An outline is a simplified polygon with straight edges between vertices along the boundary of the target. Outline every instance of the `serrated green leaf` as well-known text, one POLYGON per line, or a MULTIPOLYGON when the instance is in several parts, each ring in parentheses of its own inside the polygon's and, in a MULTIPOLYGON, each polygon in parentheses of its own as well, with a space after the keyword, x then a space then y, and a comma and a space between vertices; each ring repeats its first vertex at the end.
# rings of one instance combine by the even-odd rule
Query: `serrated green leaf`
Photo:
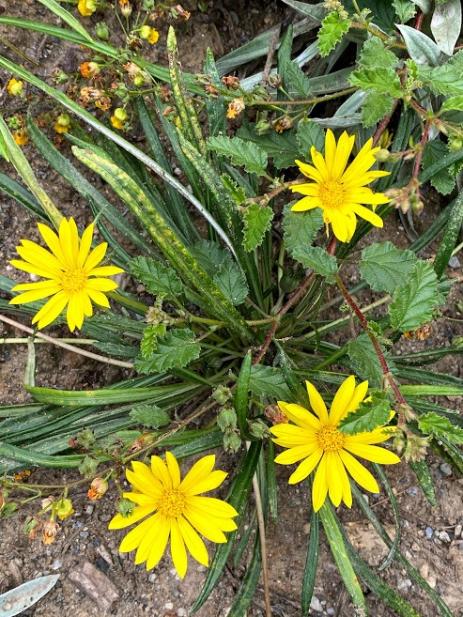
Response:
POLYGON ((434 93, 449 96, 458 96, 463 95, 463 50, 460 50, 444 64, 432 68, 428 66, 418 66, 418 76, 421 81, 431 89, 434 93))
POLYGON ((463 429, 455 425, 447 418, 433 412, 428 412, 418 418, 418 425, 420 430, 424 433, 433 436, 438 439, 442 437, 455 444, 463 445, 463 429))
POLYGON ((249 292, 245 276, 239 266, 229 258, 221 264, 213 278, 214 282, 223 293, 235 306, 242 304, 247 296, 249 292))
POLYGON ((415 16, 416 12, 416 7, 411 0, 393 0, 392 4, 393 4, 396 13, 401 23, 405 23, 411 20, 415 16))
POLYGON ((403 286, 396 288, 389 309, 390 320, 393 328, 402 332, 412 330, 431 320, 435 308, 441 303, 442 299, 441 295, 438 291, 436 272, 429 263, 419 260, 414 269, 409 275, 407 282, 403 286))
POLYGON ((298 95, 302 98, 306 97, 310 95, 311 88, 309 79, 295 61, 291 61, 285 65, 283 77, 286 91, 291 95, 298 95))
POLYGON ((266 152, 257 145, 251 142, 246 141, 238 137, 216 136, 218 137, 210 137, 207 142, 208 148, 223 156, 229 158, 235 165, 242 166, 249 172, 259 175, 265 175, 268 162, 266 152))
POLYGON ((157 350, 147 359, 140 358, 135 361, 135 369, 140 373, 147 374, 166 371, 173 368, 182 368, 188 365, 192 361, 198 358, 200 354, 200 343, 196 341, 194 333, 189 329, 174 329, 170 331, 163 337, 158 340, 157 350))
POLYGON ((129 268, 132 275, 142 282, 148 292, 156 296, 158 295, 177 296, 183 292, 183 285, 181 280, 177 275, 174 269, 167 266, 161 262, 151 258, 140 256, 130 260, 129 268))
MULTIPOLYGON (((439 139, 435 139, 428 142, 425 147, 422 160, 422 169, 425 171, 438 161, 443 159, 444 156, 448 155, 448 148, 446 144, 439 139)), ((450 167, 442 169, 433 175, 430 180, 433 187, 441 194, 446 195, 452 192, 456 182, 456 176, 451 173, 450 167)))
POLYGON ((333 11, 326 16, 322 21, 317 37, 319 50, 322 57, 326 57, 337 45, 348 31, 350 27, 350 20, 342 17, 337 11, 333 11))
POLYGON ((305 212, 295 212, 291 210, 291 205, 287 205, 284 209, 283 227, 284 233, 284 242, 286 250, 293 256, 295 251, 311 245, 323 223, 321 211, 317 209, 305 212))
POLYGON ((362 432, 371 431, 380 426, 385 425, 388 421, 391 408, 391 404, 387 396, 383 391, 378 390, 371 393, 370 400, 362 402, 356 410, 350 413, 342 419, 339 425, 339 429, 344 433, 353 435, 362 432))
MULTIPOLYGON (((351 361, 352 369, 362 378, 368 380, 370 385, 376 387, 380 387, 382 382, 383 374, 382 370, 370 339, 367 333, 361 333, 357 338, 349 342, 347 348, 348 355, 351 361)), ((392 368, 390 359, 387 364, 392 368)))
POLYGON ((385 116, 392 112, 394 101, 393 97, 386 94, 380 96, 375 92, 370 92, 362 103, 362 124, 366 127, 370 127, 376 124, 385 116))
POLYGON ((252 393, 256 396, 263 396, 272 399, 287 400, 291 400, 291 393, 286 383, 285 376, 282 370, 277 368, 257 364, 251 367, 251 374, 249 383, 249 387, 252 393))
POLYGON ((257 134, 252 125, 243 125, 238 132, 238 136, 245 140, 255 143, 267 153, 268 157, 272 158, 274 166, 278 169, 294 166, 297 155, 298 147, 294 130, 289 130, 282 133, 278 133, 274 131, 269 132, 262 135, 257 134))
POLYGON ((145 405, 138 405, 129 412, 129 416, 138 423, 146 427, 157 429, 170 423, 170 417, 166 411, 155 405, 143 404, 145 405))
POLYGON ((147 326, 144 331, 142 339, 140 345, 140 351, 142 358, 147 359, 156 351, 159 338, 165 336, 166 332, 166 326, 163 324, 153 324, 147 326))
POLYGON ((266 206, 264 207, 254 203, 245 209, 243 214, 244 226, 244 230, 243 245, 246 251, 252 251, 262 243, 266 232, 270 229, 273 217, 273 213, 272 209, 266 206))
POLYGON ((324 149, 325 134, 322 128, 316 123, 309 119, 305 118, 298 123, 296 137, 299 148, 299 152, 302 157, 307 160, 310 158, 311 147, 314 146, 318 151, 323 153, 324 149))
POLYGON ((352 72, 349 78, 350 83, 366 91, 371 90, 385 95, 391 97, 397 98, 401 97, 402 91, 400 80, 396 72, 396 68, 398 64, 398 60, 394 53, 386 48, 382 41, 376 37, 371 37, 363 45, 358 62, 358 68, 352 72))
POLYGON ((305 268, 309 268, 313 270, 317 273, 329 279, 332 279, 338 270, 338 266, 336 258, 332 255, 328 254, 324 248, 309 246, 296 248, 292 255, 295 260, 300 262, 305 268))
POLYGON ((463 95, 458 95, 460 96, 455 96, 447 98, 443 103, 441 109, 443 111, 455 110, 459 111, 463 111, 463 95))
POLYGON ((228 174, 222 174, 221 178, 222 184, 225 189, 229 195, 236 205, 240 206, 245 202, 246 198, 246 194, 245 190, 243 186, 239 186, 228 174))
POLYGON ((392 294, 398 286, 401 286, 415 266, 417 261, 416 254, 409 250, 403 250, 396 248, 391 242, 387 241, 382 243, 375 243, 362 250, 362 257, 359 266, 362 277, 374 291, 385 291, 392 294))

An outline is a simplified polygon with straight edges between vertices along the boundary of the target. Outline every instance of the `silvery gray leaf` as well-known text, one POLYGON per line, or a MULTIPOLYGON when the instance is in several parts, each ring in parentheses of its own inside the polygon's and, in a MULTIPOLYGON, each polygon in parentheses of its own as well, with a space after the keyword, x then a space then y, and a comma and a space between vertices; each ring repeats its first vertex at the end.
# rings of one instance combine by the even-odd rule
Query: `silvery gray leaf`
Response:
POLYGON ((450 56, 453 54, 456 43, 460 34, 462 23, 462 13, 461 0, 448 0, 446 3, 437 5, 434 11, 431 22, 431 30, 438 46, 441 51, 450 56))

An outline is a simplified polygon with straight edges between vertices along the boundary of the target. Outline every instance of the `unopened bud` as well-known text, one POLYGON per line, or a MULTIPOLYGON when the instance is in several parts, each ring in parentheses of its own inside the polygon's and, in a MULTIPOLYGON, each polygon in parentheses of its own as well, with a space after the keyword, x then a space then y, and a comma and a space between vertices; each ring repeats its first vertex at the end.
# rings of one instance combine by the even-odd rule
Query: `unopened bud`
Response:
POLYGON ((60 520, 65 520, 74 514, 74 511, 72 501, 68 498, 62 498, 58 500, 53 504, 53 511, 60 520))
POLYGON ((108 481, 100 477, 97 477, 92 481, 89 489, 87 493, 88 498, 92 501, 95 501, 101 499, 108 489, 108 481))

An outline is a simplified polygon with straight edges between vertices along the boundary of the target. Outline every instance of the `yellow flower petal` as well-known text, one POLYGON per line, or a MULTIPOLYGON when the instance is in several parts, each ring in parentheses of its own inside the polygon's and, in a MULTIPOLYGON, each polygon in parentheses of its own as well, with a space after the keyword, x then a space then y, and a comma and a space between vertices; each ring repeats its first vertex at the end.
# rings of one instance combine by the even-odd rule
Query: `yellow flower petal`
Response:
POLYGON ((338 389, 332 402, 329 417, 331 424, 337 424, 344 415, 354 394, 355 386, 355 377, 351 375, 352 376, 347 377, 338 389))
POLYGON ((292 425, 288 423, 282 423, 274 426, 269 429, 272 435, 276 437, 273 441, 279 445, 286 447, 293 447, 303 445, 315 438, 315 429, 303 429, 297 426, 292 425))
POLYGON ((110 522, 108 526, 110 530, 122 529, 132 525, 150 514, 155 510, 154 506, 137 506, 130 515, 125 517, 121 514, 117 513, 110 522))
POLYGON ((330 176, 334 175, 334 171, 336 152, 336 141, 333 133, 331 129, 328 129, 325 136, 325 160, 327 171, 330 176))
POLYGON ((140 563, 146 560, 146 569, 149 570, 157 566, 165 551, 170 534, 170 524, 164 517, 160 517, 153 523, 152 527, 140 545, 135 558, 135 563, 140 563))
POLYGON ((107 247, 108 246, 106 242, 103 242, 91 251, 83 265, 83 267, 87 273, 94 269, 103 259, 106 253, 107 247))
POLYGON ((320 460, 323 454, 323 451, 320 447, 307 458, 300 463, 296 469, 291 475, 288 481, 289 484, 295 484, 300 482, 309 476, 320 460))
POLYGON ((33 324, 38 323, 38 329, 42 329, 54 321, 61 313, 69 300, 67 296, 62 290, 47 301, 47 303, 37 312, 32 321, 33 324))
POLYGON ((180 473, 180 469, 177 461, 174 455, 169 451, 167 451, 165 456, 166 460, 167 467, 171 480, 173 488, 177 488, 179 486, 181 478, 180 473))
POLYGON ((60 288, 55 283, 50 286, 38 289, 25 292, 16 296, 10 300, 9 304, 21 304, 33 302, 46 298, 50 296, 59 292, 60 288))
POLYGON ((86 292, 91 300, 96 304, 105 308, 110 308, 110 305, 108 300, 106 296, 100 291, 95 290, 88 288, 87 287, 86 292))
POLYGON ((213 497, 193 496, 189 499, 189 504, 198 511, 200 510, 206 514, 215 518, 232 518, 239 515, 238 514, 234 507, 222 500, 213 497))
POLYGON ((343 493, 343 486, 341 476, 343 465, 337 452, 328 452, 325 454, 326 460, 326 480, 328 487, 328 492, 330 499, 335 507, 338 507, 341 501, 343 493))
POLYGON ((384 448, 372 445, 367 445, 359 443, 353 443, 345 444, 345 449, 346 449, 353 454, 369 461, 381 464, 395 464, 400 463, 400 458, 394 453, 384 448))
POLYGON ((341 135, 338 142, 332 170, 333 177, 340 179, 345 171, 347 163, 351 154, 353 146, 355 142, 355 135, 349 136, 345 130, 341 135))
POLYGON ((134 550, 138 547, 148 531, 152 526, 152 518, 154 517, 150 517, 141 523, 128 532, 126 536, 123 539, 119 547, 119 552, 123 553, 126 552, 130 552, 134 550))
POLYGON ((207 539, 215 543, 226 543, 227 539, 224 533, 215 522, 205 518, 203 512, 191 507, 189 505, 184 513, 185 517, 197 531, 207 539))
POLYGON ((291 208, 292 211, 299 212, 311 210, 320 207, 320 202, 318 198, 312 197, 304 197, 304 198, 296 202, 291 208))
POLYGON ((49 269, 40 268, 27 262, 20 260, 14 259, 10 261, 11 265, 18 269, 28 273, 43 277, 44 278, 50 279, 54 278, 53 272, 52 274, 49 269))
POLYGON ((196 462, 185 476, 180 485, 180 487, 185 493, 189 493, 190 490, 193 490, 196 484, 207 478, 210 474, 215 464, 215 455, 208 455, 203 457, 196 462))
POLYGON ((302 428, 317 430, 320 426, 320 422, 318 418, 311 413, 311 412, 300 405, 292 403, 286 403, 278 400, 278 405, 285 415, 298 426, 302 428))
POLYGON ((153 474, 148 466, 138 461, 132 461, 132 468, 134 470, 126 469, 126 476, 129 483, 137 490, 155 499, 160 497, 162 490, 162 486, 159 480, 153 474))
POLYGON ((215 470, 210 473, 207 477, 200 481, 195 484, 194 488, 190 489, 188 493, 190 495, 197 495, 201 493, 207 492, 214 489, 219 487, 223 482, 228 475, 226 472, 219 470, 215 470))
POLYGON ((373 493, 379 493, 379 488, 377 482, 373 476, 364 466, 345 450, 340 450, 339 455, 347 470, 354 480, 364 489, 373 493))
POLYGON ((298 461, 311 455, 314 451, 318 449, 318 443, 315 439, 310 442, 306 444, 290 448, 285 451, 280 453, 274 460, 276 463, 286 465, 293 464, 298 461))
POLYGON ((185 544, 177 522, 176 520, 171 520, 171 529, 170 544, 172 560, 175 568, 180 578, 184 578, 187 571, 188 563, 187 553, 185 548, 185 544))
POLYGON ((318 391, 312 383, 306 380, 306 385, 307 391, 309 398, 310 405, 319 418, 322 422, 326 422, 328 419, 328 412, 325 404, 323 399, 318 391))
POLYGON ((101 266, 93 269, 87 274, 90 276, 104 277, 116 275, 125 272, 122 268, 115 266, 101 266))
POLYGON ((65 261, 64 253, 62 251, 59 239, 57 235, 51 228, 46 225, 42 223, 38 223, 38 228, 41 235, 43 239, 48 246, 51 251, 61 264, 65 261))
POLYGON ((165 463, 159 456, 153 455, 151 458, 151 468, 152 474, 156 480, 160 482, 164 488, 172 489, 172 479, 165 463))
POLYGON ((82 267, 88 256, 91 247, 94 231, 94 225, 90 224, 84 231, 81 238, 80 243, 77 260, 77 263, 82 267))
POLYGON ((382 218, 375 213, 364 206, 358 204, 354 204, 356 205, 352 205, 352 209, 357 215, 366 220, 374 226, 380 228, 382 228, 384 224, 382 218))
POLYGON ((205 544, 191 525, 183 516, 178 519, 178 524, 180 532, 188 550, 196 561, 205 566, 209 566, 209 556, 205 544))
POLYGON ((117 283, 111 279, 101 278, 91 278, 87 280, 86 289, 99 291, 104 292, 112 291, 118 287, 117 283))
POLYGON ((327 495, 328 489, 326 473, 326 458, 327 457, 323 456, 315 474, 314 480, 312 488, 312 503, 314 511, 317 512, 322 506, 325 501, 327 495))
POLYGON ((345 440, 345 444, 358 443, 368 444, 381 443, 390 439, 391 435, 392 429, 387 429, 379 428, 369 432, 364 432, 353 435, 355 436, 346 435, 345 440))
POLYGON ((323 177, 319 171, 313 166, 299 160, 296 160, 295 162, 302 174, 309 178, 314 180, 317 182, 323 182, 323 177))

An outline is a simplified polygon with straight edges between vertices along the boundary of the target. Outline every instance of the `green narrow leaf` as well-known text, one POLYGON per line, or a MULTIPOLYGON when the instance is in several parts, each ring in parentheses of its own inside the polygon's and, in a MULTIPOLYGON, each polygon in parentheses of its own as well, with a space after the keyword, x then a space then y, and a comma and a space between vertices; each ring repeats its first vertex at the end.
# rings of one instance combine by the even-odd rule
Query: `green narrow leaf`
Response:
POLYGON ((351 412, 341 420, 339 427, 342 432, 351 435, 372 430, 387 423, 390 414, 391 404, 387 396, 383 391, 378 390, 371 392, 369 400, 361 403, 356 411, 351 412))
POLYGON ((445 229, 444 235, 438 248, 434 262, 434 269, 439 279, 441 278, 444 273, 456 244, 458 239, 463 222, 463 190, 462 190, 451 206, 450 218, 445 229))
POLYGON ((266 471, 267 489, 268 511, 273 520, 276 521, 278 517, 278 487, 276 475, 276 465, 274 461, 275 455, 274 444, 270 439, 267 444, 266 471))
POLYGON ((194 332, 187 328, 183 329, 174 329, 169 331, 162 337, 158 339, 155 351, 152 355, 147 358, 140 358, 135 361, 135 367, 138 372, 143 374, 147 374, 166 371, 175 368, 183 368, 199 357, 201 349, 200 343, 196 339, 194 332))
POLYGON ((260 575, 261 569, 261 554, 259 542, 259 537, 257 536, 252 553, 252 558, 250 564, 248 565, 240 587, 235 595, 233 603, 226 617, 242 617, 247 614, 246 612, 254 598, 260 575))
POLYGON ((48 222, 48 219, 44 213, 40 205, 31 193, 28 191, 20 184, 8 176, 0 172, 0 190, 8 196, 14 199, 37 217, 44 221, 48 222))
POLYGON ((243 214, 244 230, 243 245, 246 251, 252 251, 262 244, 265 234, 271 228, 271 224, 273 217, 273 212, 271 208, 266 206, 260 206, 259 204, 253 203, 245 209, 243 214))
POLYGON ((417 261, 416 255, 411 250, 403 250, 396 248, 391 242, 387 241, 382 243, 374 243, 364 249, 363 248, 361 260, 359 266, 362 277, 374 291, 386 291, 392 294, 398 286, 402 286, 413 269, 417 261))
MULTIPOLYGON (((241 462, 240 468, 234 479, 229 496, 227 500, 241 515, 243 511, 256 467, 260 456, 261 442, 253 442, 241 462)), ((207 577, 202 590, 191 608, 192 612, 196 612, 204 603, 216 586, 222 574, 231 551, 236 531, 229 534, 227 544, 219 544, 209 569, 207 577)), ((236 521, 239 525, 240 520, 236 521)))
POLYGON ((171 297, 175 297, 179 295, 183 292, 183 285, 181 280, 172 269, 155 259, 139 256, 131 260, 129 265, 130 273, 136 278, 143 283, 149 293, 155 296, 160 295, 165 295, 171 297))
POLYGON ((248 419, 249 397, 252 359, 251 351, 248 351, 244 357, 236 384, 234 398, 234 406, 237 416, 238 426, 240 430, 242 438, 246 439, 249 433, 248 426, 248 419))
POLYGON ((312 510, 310 526, 309 539, 303 577, 301 595, 301 609, 303 617, 307 617, 310 613, 310 606, 313 595, 315 584, 319 553, 319 514, 312 510))
POLYGON ((250 173, 254 173, 258 175, 265 175, 268 162, 266 153, 258 145, 251 142, 245 141, 239 137, 230 138, 225 136, 219 136, 215 137, 210 137, 207 142, 208 148, 223 156, 229 158, 235 165, 242 166, 250 173))
POLYGON ((389 313, 392 327, 403 332, 415 329, 432 319, 434 309, 442 302, 442 296, 438 291, 436 274, 433 268, 429 263, 419 260, 416 265, 415 268, 410 274, 407 281, 403 286, 396 288, 389 309, 389 313))
POLYGON ((414 472, 417 478, 421 488, 425 496, 428 501, 432 506, 436 506, 437 502, 434 484, 430 470, 428 464, 424 461, 413 461, 408 463, 414 472))
POLYGON ((55 0, 37 0, 42 4, 60 18, 76 32, 83 37, 91 41, 92 38, 85 28, 82 26, 81 22, 77 19, 58 2, 55 0))
POLYGON ((346 588, 353 601, 355 607, 366 612, 366 603, 359 583, 354 571, 352 563, 347 551, 345 542, 340 529, 338 520, 330 504, 327 499, 318 512, 321 521, 334 559, 346 588))

